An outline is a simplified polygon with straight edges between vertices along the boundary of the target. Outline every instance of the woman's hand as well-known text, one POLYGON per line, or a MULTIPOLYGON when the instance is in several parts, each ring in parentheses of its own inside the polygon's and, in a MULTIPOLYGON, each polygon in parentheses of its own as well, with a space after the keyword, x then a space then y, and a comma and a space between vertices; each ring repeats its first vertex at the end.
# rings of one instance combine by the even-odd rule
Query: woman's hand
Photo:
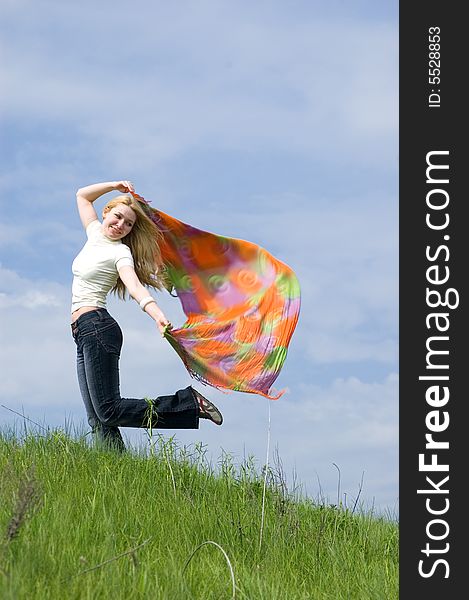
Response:
POLYGON ((171 328, 171 324, 159 307, 153 302, 148 304, 145 308, 146 311, 155 321, 160 333, 163 337, 167 329, 171 328))
POLYGON ((160 333, 162 337, 164 337, 166 332, 172 329, 172 324, 168 321, 166 320, 162 322, 157 322, 157 326, 160 333))
POLYGON ((120 181, 116 181, 114 185, 115 185, 115 189, 123 193, 134 192, 135 190, 132 182, 127 180, 124 180, 120 181))

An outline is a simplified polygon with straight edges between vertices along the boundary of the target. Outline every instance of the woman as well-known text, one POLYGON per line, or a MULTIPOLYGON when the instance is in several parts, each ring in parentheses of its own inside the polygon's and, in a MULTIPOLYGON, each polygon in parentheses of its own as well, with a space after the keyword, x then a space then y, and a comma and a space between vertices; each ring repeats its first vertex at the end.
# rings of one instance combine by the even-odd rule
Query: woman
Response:
POLYGON ((119 384, 119 360, 123 337, 119 325, 106 310, 106 297, 111 290, 124 300, 127 292, 155 322, 162 336, 171 325, 145 286, 161 289, 164 285, 161 260, 158 244, 159 231, 146 214, 142 204, 129 195, 119 195, 105 205, 100 223, 93 202, 104 194, 116 190, 123 193, 135 191, 130 181, 120 181, 94 184, 77 190, 77 202, 80 218, 89 239, 73 262, 72 269, 74 276, 72 290, 72 333, 77 346, 77 370, 80 389, 90 425, 98 440, 121 451, 126 449, 118 427, 185 428, 199 428, 199 418, 208 419, 220 426, 223 420, 221 413, 212 403, 190 386, 171 395, 161 396, 151 400, 140 398, 121 398, 119 384))

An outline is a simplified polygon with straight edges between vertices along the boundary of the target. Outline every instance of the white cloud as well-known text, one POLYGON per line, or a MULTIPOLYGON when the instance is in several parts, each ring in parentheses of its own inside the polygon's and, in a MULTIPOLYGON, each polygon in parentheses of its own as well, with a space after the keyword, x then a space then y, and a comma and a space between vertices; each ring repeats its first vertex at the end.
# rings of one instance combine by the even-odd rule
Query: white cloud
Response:
POLYGON ((334 331, 326 333, 317 333, 313 330, 309 332, 309 340, 307 343, 308 355, 315 362, 321 364, 330 364, 340 362, 357 362, 374 361, 380 363, 395 364, 397 357, 397 340, 393 339, 364 340, 360 340, 360 335, 351 331, 347 331, 341 335, 338 331, 334 331))
POLYGON ((103 150, 112 166, 144 169, 196 147, 247 150, 274 148, 323 158, 327 155, 355 160, 366 154, 368 163, 389 159, 396 149, 392 143, 397 127, 397 33, 393 26, 355 21, 343 23, 322 18, 298 20, 285 27, 281 8, 269 18, 245 5, 241 8, 206 2, 193 11, 147 4, 139 15, 130 5, 109 13, 96 4, 84 12, 81 5, 52 3, 43 15, 32 15, 34 27, 21 14, 22 23, 15 22, 22 35, 8 39, 9 57, 4 66, 4 114, 59 122, 66 121, 78 128, 98 153, 103 150), (123 39, 102 36, 102 30, 118 32, 127 23, 123 39))
POLYGON ((16 306, 28 309, 33 309, 44 306, 52 308, 62 306, 59 300, 55 295, 46 293, 39 290, 31 290, 24 294, 13 297, 3 294, 0 303, 0 307, 3 308, 10 306, 16 306))
POLYGON ((52 405, 60 398, 67 398, 68 394, 63 393, 67 386, 66 377, 69 373, 67 358, 71 353, 65 337, 60 335, 61 330, 66 332, 69 301, 68 290, 63 286, 54 282, 36 281, 23 278, 13 271, 0 267, 1 292, 0 303, 0 316, 2 324, 0 331, 0 362, 2 366, 2 377, 0 381, 0 396, 5 404, 11 405, 20 402, 29 407, 40 405, 52 405))
POLYGON ((2 223, 0 226, 0 247, 4 247, 8 248, 15 246, 16 251, 23 251, 28 245, 28 238, 30 234, 27 227, 20 225, 6 225, 2 223))

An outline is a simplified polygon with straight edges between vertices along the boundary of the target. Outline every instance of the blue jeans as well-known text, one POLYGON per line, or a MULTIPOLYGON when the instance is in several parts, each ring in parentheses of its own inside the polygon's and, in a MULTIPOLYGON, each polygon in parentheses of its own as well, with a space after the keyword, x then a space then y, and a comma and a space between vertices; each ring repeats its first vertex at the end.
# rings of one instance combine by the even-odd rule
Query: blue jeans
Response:
POLYGON ((118 427, 171 428, 199 428, 199 407, 191 386, 176 392, 174 395, 162 396, 149 400, 141 398, 122 398, 120 394, 119 375, 119 361, 123 338, 122 332, 118 324, 106 309, 96 309, 80 316, 72 325, 72 334, 77 346, 77 371, 80 390, 85 406, 89 423, 97 437, 106 444, 122 451, 125 447, 118 427))

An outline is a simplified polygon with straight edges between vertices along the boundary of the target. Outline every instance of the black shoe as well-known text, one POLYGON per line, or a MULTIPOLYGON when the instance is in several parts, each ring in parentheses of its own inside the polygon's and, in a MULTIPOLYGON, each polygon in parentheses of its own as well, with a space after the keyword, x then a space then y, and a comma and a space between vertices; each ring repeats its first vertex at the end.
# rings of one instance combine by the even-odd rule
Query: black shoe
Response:
POLYGON ((213 422, 217 425, 221 425, 223 421, 223 417, 221 413, 217 407, 196 390, 193 388, 191 388, 198 403, 199 407, 199 418, 211 420, 213 422))

